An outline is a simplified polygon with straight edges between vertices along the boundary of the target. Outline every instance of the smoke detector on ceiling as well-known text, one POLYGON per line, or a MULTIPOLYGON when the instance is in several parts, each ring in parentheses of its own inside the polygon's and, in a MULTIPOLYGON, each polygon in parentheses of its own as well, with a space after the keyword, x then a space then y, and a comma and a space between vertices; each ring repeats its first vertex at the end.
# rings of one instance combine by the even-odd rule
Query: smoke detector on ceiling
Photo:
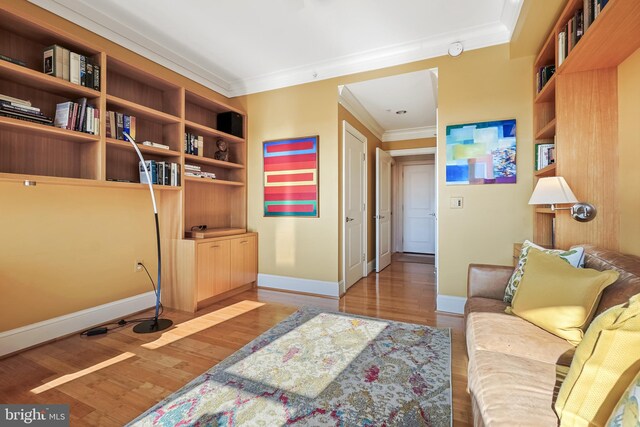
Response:
POLYGON ((456 57, 462 54, 464 50, 464 48, 461 42, 454 42, 449 46, 448 50, 448 54, 452 57, 456 57))

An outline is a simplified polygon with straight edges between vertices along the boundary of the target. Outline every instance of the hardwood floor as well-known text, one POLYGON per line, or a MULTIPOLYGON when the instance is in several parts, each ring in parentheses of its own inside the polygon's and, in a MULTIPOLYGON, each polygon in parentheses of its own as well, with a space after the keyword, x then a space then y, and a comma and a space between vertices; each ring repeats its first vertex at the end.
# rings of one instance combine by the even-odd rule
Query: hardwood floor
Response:
POLYGON ((454 426, 472 425, 470 403, 466 388, 466 357, 462 317, 435 312, 434 265, 394 262, 380 274, 373 273, 356 284, 340 300, 263 290, 248 291, 202 310, 194 315, 167 309, 164 317, 172 319, 178 327, 162 334, 137 335, 127 328, 96 337, 73 336, 26 351, 0 361, 0 403, 70 403, 71 425, 119 426, 127 423, 161 399, 175 391, 295 311, 298 307, 308 305, 394 320, 452 328, 452 373, 454 426))

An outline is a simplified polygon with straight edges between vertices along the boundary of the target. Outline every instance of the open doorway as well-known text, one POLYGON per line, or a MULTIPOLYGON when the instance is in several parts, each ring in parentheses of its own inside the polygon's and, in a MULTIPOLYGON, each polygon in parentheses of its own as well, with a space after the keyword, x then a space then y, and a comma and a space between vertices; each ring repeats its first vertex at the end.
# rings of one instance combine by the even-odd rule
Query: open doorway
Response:
MULTIPOLYGON (((366 217, 369 221, 367 238, 368 258, 368 271, 379 272, 388 266, 395 253, 410 256, 414 256, 433 264, 437 253, 437 164, 436 159, 438 79, 437 70, 425 70, 345 85, 339 88, 339 117, 345 117, 368 136, 367 149, 367 175, 368 201, 366 217)), ((343 265, 349 263, 344 258, 347 254, 343 253, 343 265)), ((346 231, 344 226, 342 236, 346 231)))

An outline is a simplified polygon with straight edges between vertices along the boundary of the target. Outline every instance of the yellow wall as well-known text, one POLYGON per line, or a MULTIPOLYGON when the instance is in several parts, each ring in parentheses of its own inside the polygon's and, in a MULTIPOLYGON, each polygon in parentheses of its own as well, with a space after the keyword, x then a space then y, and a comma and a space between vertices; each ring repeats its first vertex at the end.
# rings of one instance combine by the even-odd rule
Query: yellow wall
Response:
POLYGON ((618 67, 619 133, 620 227, 620 251, 640 256, 640 192, 637 187, 640 180, 640 169, 637 164, 640 154, 640 78, 640 49, 618 67))
POLYGON ((333 281, 338 280, 339 222, 338 200, 340 196, 339 186, 337 85, 426 69, 439 68, 439 134, 443 136, 438 145, 440 249, 439 264, 440 294, 465 296, 467 265, 473 261, 507 265, 511 263, 512 243, 532 237, 532 212, 527 204, 532 188, 532 56, 510 60, 509 44, 465 52, 460 58, 441 57, 409 64, 251 95, 247 97, 249 120, 249 173, 248 226, 261 234, 259 272, 311 279, 333 281), (320 134, 321 168, 320 191, 320 220, 262 218, 262 188, 261 143, 265 140, 314 134, 320 134), (517 118, 518 158, 518 184, 509 185, 461 186, 444 186, 445 146, 443 137, 446 125, 508 118, 517 118), (450 196, 464 196, 465 208, 461 210, 448 210, 450 196))
MULTIPOLYGON (((375 214, 376 198, 375 190, 376 156, 376 147, 382 148, 383 144, 378 138, 347 110, 342 105, 338 105, 338 119, 339 129, 338 133, 339 143, 340 163, 342 160, 342 152, 343 140, 342 123, 344 119, 353 126, 367 138, 367 195, 368 199, 367 206, 367 237, 368 261, 375 259, 375 223, 372 219, 375 214)), ((342 189, 342 177, 339 173, 339 188, 342 189)), ((342 205, 342 198, 340 198, 339 208, 341 213, 342 205)), ((341 259, 339 258, 338 262, 341 268, 341 259)))
MULTIPOLYGON (((145 273, 134 273, 135 259, 143 259, 154 279, 156 275, 156 259, 154 225, 149 195, 147 189, 122 189, 43 184, 30 188, 19 183, 0 181, 0 235, 2 239, 0 250, 0 332, 66 314, 151 291, 151 286, 145 273)), ((73 37, 161 77, 237 107, 243 105, 244 97, 230 100, 192 81, 46 11, 24 0, 0 0, 0 7, 46 27, 67 32, 73 37)), ((175 206, 178 193, 170 191, 171 195, 156 194, 161 206, 175 206), (166 198, 172 198, 170 204, 166 204, 166 198)))
POLYGON ((41 183, 34 187, 26 187, 18 182, 0 182, 1 217, 0 228, 3 243, 0 248, 0 332, 150 291, 152 287, 146 274, 133 272, 136 259, 143 260, 155 281, 157 269, 153 213, 148 190, 125 191, 118 189, 50 185, 41 183))
POLYGON ((415 148, 429 148, 436 147, 437 143, 437 138, 433 137, 434 138, 421 138, 409 140, 390 141, 382 143, 382 149, 385 150, 414 149, 415 148))
POLYGON ((337 86, 330 80, 251 95, 247 97, 248 119, 248 229, 259 232, 259 273, 336 282, 338 281, 338 149, 338 115, 337 86), (319 218, 264 218, 263 213, 263 180, 262 141, 319 134, 319 218))

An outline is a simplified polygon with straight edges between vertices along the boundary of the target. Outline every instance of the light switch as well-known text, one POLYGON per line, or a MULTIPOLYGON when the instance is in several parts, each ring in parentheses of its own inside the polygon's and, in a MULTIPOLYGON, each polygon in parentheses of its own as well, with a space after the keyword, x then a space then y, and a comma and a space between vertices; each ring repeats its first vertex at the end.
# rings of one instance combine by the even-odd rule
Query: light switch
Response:
POLYGON ((450 200, 450 208, 453 209, 462 209, 463 207, 463 197, 451 197, 450 200))

